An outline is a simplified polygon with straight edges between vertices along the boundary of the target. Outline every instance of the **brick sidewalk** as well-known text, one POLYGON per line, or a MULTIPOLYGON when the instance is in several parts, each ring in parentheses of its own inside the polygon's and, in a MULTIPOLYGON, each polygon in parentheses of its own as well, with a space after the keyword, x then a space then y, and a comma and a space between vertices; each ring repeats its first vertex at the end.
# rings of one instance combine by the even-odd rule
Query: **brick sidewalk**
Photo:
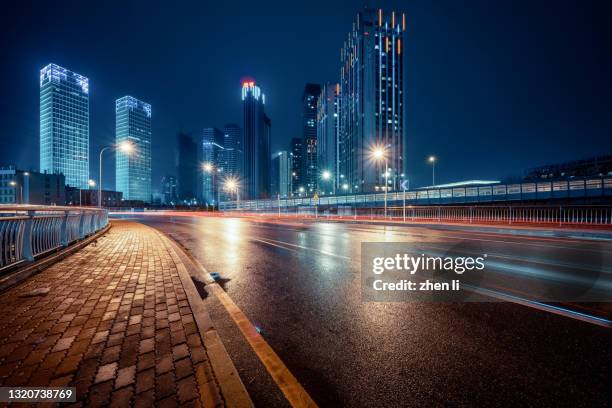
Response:
POLYGON ((113 222, 113 228, 95 244, 91 245, 0 295, 0 386, 76 386, 79 404, 89 406, 218 406, 223 405, 201 338, 169 247, 153 229, 131 222, 113 222), (48 294, 36 295, 31 291, 48 287, 48 294))

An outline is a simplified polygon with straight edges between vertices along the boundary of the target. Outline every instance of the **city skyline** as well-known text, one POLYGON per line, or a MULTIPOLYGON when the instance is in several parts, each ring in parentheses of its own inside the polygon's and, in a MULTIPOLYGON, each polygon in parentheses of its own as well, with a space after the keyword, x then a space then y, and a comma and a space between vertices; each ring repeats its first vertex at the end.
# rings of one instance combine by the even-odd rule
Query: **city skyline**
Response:
MULTIPOLYGON (((576 46, 567 49, 580 63, 570 63, 554 72, 545 72, 544 56, 558 59, 562 55, 553 34, 566 35, 558 28, 571 18, 581 29, 573 31, 573 42, 587 43, 596 50, 602 49, 597 41, 603 28, 596 16, 603 14, 593 5, 577 10, 566 4, 531 35, 531 42, 551 45, 541 58, 521 59, 515 62, 520 69, 495 71, 500 78, 487 76, 492 64, 504 63, 509 55, 530 55, 535 52, 513 28, 506 35, 493 30, 491 34, 505 45, 504 52, 496 51, 484 39, 474 42, 473 31, 464 29, 468 21, 479 21, 492 31, 489 20, 503 11, 491 6, 475 14, 462 9, 453 21, 444 20, 443 26, 462 36, 452 41, 471 51, 473 59, 485 64, 472 72, 460 61, 451 68, 439 69, 435 63, 454 57, 457 52, 446 37, 434 33, 430 10, 422 5, 400 5, 396 2, 382 2, 382 8, 406 11, 407 21, 406 51, 410 56, 407 79, 407 137, 413 150, 407 165, 415 185, 427 185, 430 169, 425 159, 431 154, 438 156, 437 171, 440 182, 474 178, 501 178, 508 175, 520 175, 526 168, 577 158, 593 156, 600 152, 607 133, 603 113, 608 108, 601 92, 607 83, 604 77, 596 90, 581 82, 580 77, 597 79, 609 62, 609 57, 598 53, 584 56, 576 46), (489 90, 499 90, 497 107, 489 105, 489 90), (507 44, 507 36, 517 35, 517 45, 507 44), (576 145, 571 139, 578 135, 587 142, 576 145), (423 74, 434 69, 436 80, 423 74), (467 84, 474 87, 470 92, 460 92, 467 84), (430 46, 446 43, 441 51, 430 46), (440 93, 440 85, 447 85, 446 93, 440 93), (495 155, 495 160, 477 160, 495 155), (580 109, 572 109, 571 103, 579 104, 580 109), (522 86, 508 89, 518 81, 522 86)), ((52 40, 46 49, 37 51, 30 38, 21 42, 11 43, 7 51, 15 65, 2 67, 12 74, 17 67, 22 71, 11 76, 22 90, 17 97, 18 112, 8 103, 3 110, 3 121, 7 124, 6 145, 0 156, 1 163, 36 169, 36 152, 18 150, 14 146, 17 137, 36 144, 39 128, 30 121, 38 112, 31 90, 33 73, 50 61, 74 70, 91 80, 91 144, 89 153, 93 158, 100 146, 111 143, 114 138, 113 119, 108 102, 128 93, 141 96, 159 107, 153 131, 153 161, 161 164, 152 173, 157 188, 163 174, 174 173, 173 166, 161 160, 178 128, 194 131, 203 126, 219 126, 227 122, 240 122, 240 108, 227 108, 239 98, 234 89, 244 75, 253 75, 270 96, 270 116, 274 122, 273 152, 287 149, 290 138, 300 136, 299 96, 306 82, 326 83, 336 77, 339 48, 363 3, 349 6, 326 9, 326 16, 306 14, 308 21, 328 22, 321 25, 328 39, 315 41, 310 47, 322 56, 314 66, 302 52, 296 62, 306 66, 300 70, 283 69, 283 76, 262 71, 261 65, 237 62, 224 72, 217 67, 208 70, 211 77, 220 76, 224 90, 208 90, 196 109, 206 117, 188 121, 171 106, 173 98, 159 97, 169 91, 162 86, 144 85, 132 73, 103 65, 103 54, 109 50, 93 47, 87 51, 76 39, 73 44, 57 33, 50 33, 52 40), (218 98, 221 106, 212 109, 205 100, 218 98), (293 106, 286 115, 276 113, 285 106, 293 106)), ((114 179, 114 159, 104 162, 104 188, 112 188, 114 179)), ((520 15, 511 21, 529 24, 545 13, 536 7, 533 16, 520 15)), ((275 19, 278 24, 289 24, 297 34, 305 21, 294 17, 291 22, 275 19)), ((199 82, 208 83, 202 76, 179 75, 170 76, 175 83, 179 76, 189 78, 199 88, 199 82)), ((263 41, 248 53, 258 50, 268 56, 263 41)), ((224 32, 217 24, 209 30, 211 34, 224 32)), ((180 95, 187 92, 187 86, 174 86, 180 95)), ((12 11, 20 19, 36 17, 12 11)), ((96 164, 90 160, 89 171, 94 176, 96 164)), ((512 4, 512 10, 520 10, 525 4, 512 4)), ((216 14, 223 20, 225 11, 217 9, 216 14)), ((142 73, 147 80, 158 68, 153 67, 151 74, 142 73)), ((183 108, 183 97, 174 99, 183 108)), ((14 26, 8 26, 6 34, 13 33, 14 26)), ((147 48, 144 52, 150 56, 153 50, 147 48)), ((288 61, 278 66, 286 69, 288 61)), ((38 32, 45 32, 44 23, 38 32)), ((505 25, 511 20, 502 18, 505 25)))

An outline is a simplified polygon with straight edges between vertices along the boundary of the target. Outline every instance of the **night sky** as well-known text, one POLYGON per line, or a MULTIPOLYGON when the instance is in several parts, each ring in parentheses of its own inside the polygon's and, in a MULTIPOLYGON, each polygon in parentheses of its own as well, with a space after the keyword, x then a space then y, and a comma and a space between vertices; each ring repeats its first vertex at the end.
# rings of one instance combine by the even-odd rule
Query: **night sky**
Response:
MULTIPOLYGON (((163 174, 175 174, 174 151, 176 133, 180 128, 199 136, 202 128, 232 122, 242 125, 240 78, 252 76, 266 94, 266 110, 272 121, 273 150, 286 149, 291 137, 301 136, 300 100, 305 83, 338 81, 339 51, 358 10, 367 3, 328 1, 295 2, 237 1, 223 6, 205 1, 141 2, 22 2, 5 3, 0 14, 1 85, 0 112, 0 165, 15 164, 20 168, 37 170, 39 149, 39 69, 51 61, 90 78, 90 102, 91 178, 97 178, 97 158, 100 147, 114 142, 114 99, 128 94, 153 104, 153 188, 157 188, 163 174)), ((520 174, 528 167, 612 152, 611 119, 611 7, 609 2, 547 1, 447 1, 369 1, 368 5, 407 13, 407 125, 409 172, 413 185, 428 185, 431 171, 426 162, 427 154, 437 154, 436 182, 448 182, 474 178, 497 179, 520 174)), ((114 188, 114 159, 109 155, 105 161, 104 188, 114 188)))

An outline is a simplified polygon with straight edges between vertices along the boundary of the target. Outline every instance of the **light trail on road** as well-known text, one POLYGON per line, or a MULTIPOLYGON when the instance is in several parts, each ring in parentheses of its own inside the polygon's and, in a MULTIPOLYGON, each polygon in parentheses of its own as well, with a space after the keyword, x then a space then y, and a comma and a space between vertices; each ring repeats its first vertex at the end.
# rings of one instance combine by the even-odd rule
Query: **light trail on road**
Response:
MULTIPOLYGON (((168 234, 183 245, 209 270, 220 274, 224 291, 259 329, 262 335, 319 406, 406 406, 405 395, 411 395, 414 405, 470 404, 463 396, 477 394, 480 403, 495 405, 499 398, 519 392, 544 404, 575 403, 598 405, 605 401, 604 382, 590 381, 593 377, 604 376, 612 361, 609 349, 610 330, 602 326, 609 325, 610 309, 605 305, 561 305, 533 302, 517 290, 507 291, 527 278, 512 274, 512 264, 543 268, 547 271, 576 266, 576 273, 609 272, 611 243, 607 242, 473 232, 414 226, 408 227, 316 222, 272 222, 247 218, 178 216, 170 218, 131 214, 135 218, 168 234), (363 302, 360 293, 360 242, 399 242, 407 243, 420 251, 440 252, 447 245, 464 244, 465 251, 486 251, 510 269, 495 281, 500 284, 483 295, 499 301, 486 303, 363 302), (505 383, 503 388, 485 385, 505 383), (478 385, 468 378, 480 378, 478 385), (566 385, 571 382, 571 394, 566 385)), ((287 406, 274 398, 263 367, 250 357, 249 346, 236 341, 224 311, 215 312, 217 306, 211 299, 207 299, 213 318, 228 349, 255 402, 263 406, 287 406)))

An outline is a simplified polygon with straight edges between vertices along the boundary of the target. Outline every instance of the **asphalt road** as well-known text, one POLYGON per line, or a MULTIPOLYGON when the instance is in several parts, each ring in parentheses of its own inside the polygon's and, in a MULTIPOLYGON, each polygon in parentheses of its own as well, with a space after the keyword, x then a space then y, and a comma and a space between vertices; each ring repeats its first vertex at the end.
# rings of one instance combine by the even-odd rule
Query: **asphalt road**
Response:
MULTIPOLYGON (((597 279, 600 289, 606 291, 611 265, 612 243, 569 239, 527 237, 458 231, 424 227, 392 227, 339 223, 263 222, 236 218, 139 216, 135 218, 172 236, 210 271, 219 273, 223 288, 246 315, 319 406, 385 407, 463 405, 496 406, 609 406, 607 391, 612 367, 611 329, 577 319, 582 314, 610 319, 606 304, 560 305, 561 309, 543 308, 538 303, 480 302, 465 303, 431 302, 364 302, 361 297, 360 242, 408 242, 419 251, 445 252, 451 247, 467 253, 488 253, 495 279, 492 284, 496 292, 520 297, 539 285, 532 282, 548 281, 553 289, 574 284, 583 289, 597 279), (589 278, 587 283, 567 281, 571 274, 589 278)), ((218 300, 209 296, 206 300, 214 322, 257 407, 289 406, 218 300)))

